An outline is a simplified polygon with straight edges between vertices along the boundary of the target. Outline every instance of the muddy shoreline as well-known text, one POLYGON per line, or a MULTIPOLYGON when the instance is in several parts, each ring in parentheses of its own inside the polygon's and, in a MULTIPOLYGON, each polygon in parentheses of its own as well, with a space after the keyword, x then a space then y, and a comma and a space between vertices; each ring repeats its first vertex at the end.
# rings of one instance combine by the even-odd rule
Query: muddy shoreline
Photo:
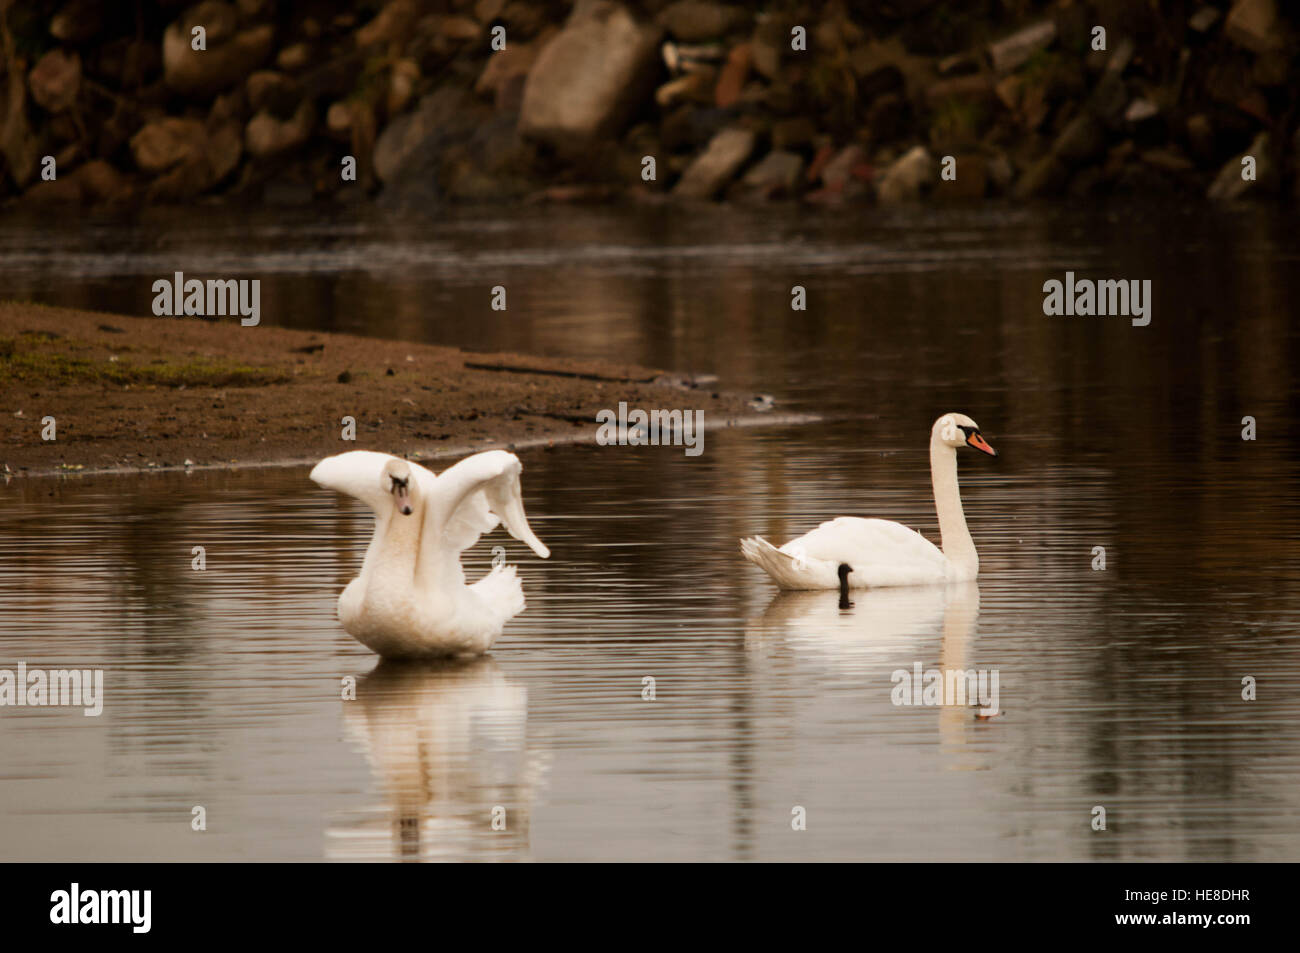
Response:
POLYGON ((237 319, 142 318, 0 301, 0 471, 8 477, 91 472, 149 472, 168 469, 300 465, 350 449, 375 449, 418 460, 452 457, 492 448, 519 448, 597 440, 596 412, 626 402, 629 408, 703 410, 706 432, 722 427, 810 420, 751 407, 751 396, 724 391, 722 382, 612 361, 585 361, 504 353, 467 352, 451 347, 259 326, 242 328, 237 319))

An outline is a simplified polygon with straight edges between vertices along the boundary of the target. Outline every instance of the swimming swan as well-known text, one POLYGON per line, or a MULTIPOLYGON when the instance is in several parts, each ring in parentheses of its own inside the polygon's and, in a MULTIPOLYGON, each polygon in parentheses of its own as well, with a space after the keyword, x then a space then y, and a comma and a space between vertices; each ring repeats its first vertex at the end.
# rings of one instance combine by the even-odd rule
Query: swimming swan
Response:
POLYGON ((387 454, 355 450, 323 459, 314 467, 309 477, 320 486, 348 494, 367 504, 375 514, 376 525, 358 577, 348 584, 338 601, 338 618, 347 632, 384 658, 411 658, 484 653, 493 643, 507 622, 526 607, 522 587, 514 566, 496 566, 475 584, 467 586, 459 555, 500 524, 544 559, 550 552, 531 531, 523 508, 520 485, 521 462, 513 454, 498 450, 474 454, 437 475, 424 467, 387 454))
POLYGON ((777 548, 761 537, 741 539, 741 551, 747 559, 766 572, 784 590, 840 589, 842 607, 848 607, 848 589, 974 581, 979 569, 978 556, 964 518, 957 481, 956 449, 967 445, 995 457, 998 453, 985 441, 974 421, 960 413, 943 414, 933 425, 930 442, 931 473, 942 544, 942 550, 903 524, 884 520, 842 517, 824 523, 810 532, 777 548))

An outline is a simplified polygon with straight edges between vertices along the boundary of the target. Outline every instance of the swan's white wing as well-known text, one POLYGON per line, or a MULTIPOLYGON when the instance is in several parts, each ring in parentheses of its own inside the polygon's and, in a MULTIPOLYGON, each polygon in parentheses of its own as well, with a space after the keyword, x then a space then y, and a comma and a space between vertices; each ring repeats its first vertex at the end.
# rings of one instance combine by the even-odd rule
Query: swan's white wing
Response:
MULTIPOLYGON (((392 506, 393 497, 382 485, 381 475, 386 462, 400 458, 381 452, 357 450, 328 457, 319 462, 310 473, 310 478, 320 486, 347 494, 365 503, 377 514, 387 514, 392 506)), ((416 476, 420 489, 427 494, 433 490, 435 478, 434 473, 417 464, 406 461, 416 476)))
POLYGON ((495 450, 476 454, 457 463, 437 477, 427 516, 438 529, 437 538, 426 529, 423 545, 459 552, 473 545, 480 535, 493 529, 499 520, 513 537, 525 543, 540 557, 548 558, 549 550, 530 529, 523 507, 520 479, 522 465, 515 455, 505 451, 495 450))
POLYGON ((468 495, 447 521, 441 533, 442 543, 450 550, 458 553, 473 546, 481 536, 491 532, 501 523, 500 518, 491 511, 486 496, 482 491, 468 495))
POLYGON ((381 487, 381 473, 386 462, 394 458, 390 455, 378 452, 357 450, 327 457, 316 464, 310 474, 310 479, 322 487, 344 493, 365 503, 377 513, 385 510, 385 506, 391 506, 392 497, 381 487))
MULTIPOLYGON (((311 471, 310 478, 320 486, 350 495, 369 506, 375 517, 375 530, 365 554, 358 579, 363 582, 367 579, 384 531, 394 512, 394 497, 383 487, 382 470, 388 462, 397 458, 385 453, 357 450, 328 457, 319 462, 311 471)), ((425 494, 432 493, 436 478, 431 471, 408 461, 420 489, 425 494)), ((351 586, 343 592, 340 602, 340 613, 344 612, 344 602, 349 599, 349 590, 353 590, 353 598, 360 599, 360 591, 351 586)))
POLYGON ((781 551, 793 555, 801 551, 809 560, 823 560, 833 564, 848 563, 852 568, 851 585, 890 586, 945 581, 949 564, 941 550, 918 533, 899 523, 876 519, 841 517, 822 524, 810 532, 780 547, 781 551))

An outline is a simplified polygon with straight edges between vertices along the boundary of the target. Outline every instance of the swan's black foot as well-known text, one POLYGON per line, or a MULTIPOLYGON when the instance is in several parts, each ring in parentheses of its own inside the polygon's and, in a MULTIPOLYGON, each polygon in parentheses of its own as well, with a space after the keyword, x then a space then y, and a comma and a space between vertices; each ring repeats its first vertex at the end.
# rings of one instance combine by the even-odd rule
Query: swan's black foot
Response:
POLYGON ((853 607, 854 603, 848 599, 848 594, 849 590, 848 581, 848 576, 852 572, 852 568, 847 564, 840 564, 837 571, 839 576, 840 586, 839 609, 847 609, 853 607))

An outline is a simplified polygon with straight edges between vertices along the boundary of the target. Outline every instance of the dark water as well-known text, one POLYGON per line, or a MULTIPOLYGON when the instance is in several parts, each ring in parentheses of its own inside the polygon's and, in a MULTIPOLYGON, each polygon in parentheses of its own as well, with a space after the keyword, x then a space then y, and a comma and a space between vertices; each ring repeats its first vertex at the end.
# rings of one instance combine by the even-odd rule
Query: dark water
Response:
POLYGON ((151 282, 178 269, 200 277, 261 277, 265 322, 427 340, 475 348, 603 356, 723 376, 724 385, 776 394, 779 408, 852 416, 810 426, 709 432, 699 458, 675 448, 577 447, 521 452, 529 518, 555 555, 545 563, 499 533, 465 557, 474 577, 501 543, 520 566, 529 602, 486 660, 448 666, 381 666, 333 620, 334 601, 359 564, 370 521, 291 470, 12 480, 0 493, 0 667, 102 667, 106 707, 98 719, 69 708, 0 708, 0 856, 4 859, 482 859, 1300 860, 1300 595, 1295 304, 1300 289, 1294 223, 1263 212, 928 210, 894 214, 532 210, 520 217, 468 216, 434 222, 161 216, 134 224, 0 224, 0 271, 7 296, 148 314, 151 282), (758 532, 782 541, 838 514, 896 518, 937 539, 925 448, 931 420, 950 409, 976 417, 1001 457, 961 456, 963 499, 982 562, 978 588, 861 592, 847 611, 829 594, 782 596, 736 553, 736 537, 758 532), (1069 269, 1087 277, 1151 279, 1153 320, 1043 316, 1041 283, 1069 269), (922 667, 997 670, 1002 714, 980 721, 971 706, 894 706, 890 673, 922 667), (508 311, 489 310, 490 287, 508 288, 508 311), (789 309, 794 284, 807 288, 808 312, 789 309), (207 831, 190 830, 193 806, 207 809, 207 831), (340 700, 344 677, 358 677, 357 700, 340 700), (1245 415, 1256 418, 1258 440, 1240 439, 1245 415), (207 570, 190 568, 196 545, 206 547, 207 570), (1107 809, 1107 830, 1091 829, 1095 806, 1107 809), (805 809, 807 830, 791 830, 793 808, 805 809), (1246 676, 1257 680, 1256 700, 1241 699, 1246 676))

